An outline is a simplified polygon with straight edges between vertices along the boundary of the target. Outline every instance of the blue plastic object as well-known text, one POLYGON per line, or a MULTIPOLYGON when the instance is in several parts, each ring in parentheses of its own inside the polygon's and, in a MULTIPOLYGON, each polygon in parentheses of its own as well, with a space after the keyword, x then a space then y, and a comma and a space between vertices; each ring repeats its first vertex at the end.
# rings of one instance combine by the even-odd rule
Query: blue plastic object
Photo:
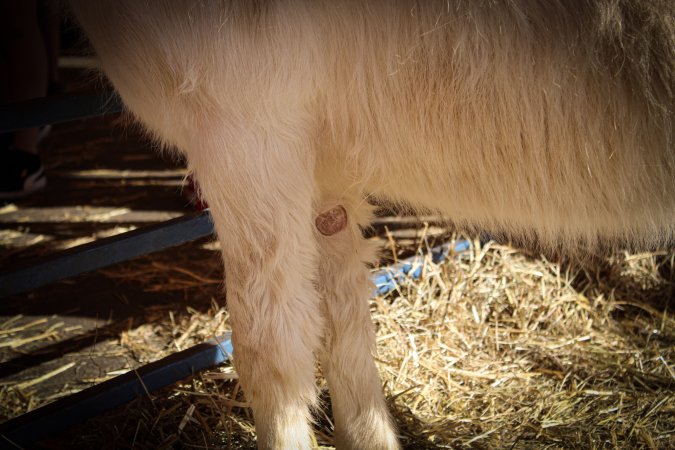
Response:
MULTIPOLYGON (((375 272, 372 277, 375 287, 374 295, 383 295, 395 289, 399 281, 407 277, 420 278, 422 270, 423 254, 418 254, 414 256, 406 259, 397 264, 383 268, 375 272)), ((434 263, 438 263, 448 258, 451 248, 451 243, 447 243, 431 249, 431 258, 434 263)), ((452 252, 456 254, 470 249, 471 245, 467 240, 455 241, 452 252)))

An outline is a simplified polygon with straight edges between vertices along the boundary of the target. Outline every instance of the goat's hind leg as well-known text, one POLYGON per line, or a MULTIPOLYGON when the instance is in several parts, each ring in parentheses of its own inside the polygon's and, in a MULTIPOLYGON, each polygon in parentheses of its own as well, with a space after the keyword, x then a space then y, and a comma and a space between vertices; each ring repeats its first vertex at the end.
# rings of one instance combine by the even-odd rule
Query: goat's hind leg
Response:
POLYGON ((210 206, 217 233, 221 243, 226 275, 226 292, 233 334, 234 360, 245 393, 252 406, 260 448, 279 449, 311 448, 309 420, 311 408, 316 402, 315 363, 314 353, 320 342, 322 323, 317 291, 313 284, 318 258, 312 222, 312 196, 313 192, 312 159, 301 143, 277 137, 267 129, 216 127, 201 131, 213 133, 205 138, 195 134, 194 151, 187 150, 189 165, 194 171, 205 199, 210 206))
POLYGON ((360 195, 348 196, 324 197, 318 208, 320 212, 341 205, 347 213, 347 228, 329 236, 319 233, 318 241, 321 253, 320 268, 320 281, 327 323, 321 362, 329 386, 336 429, 336 444, 338 448, 371 450, 396 449, 399 445, 385 402, 379 377, 372 355, 375 350, 375 339, 372 321, 367 301, 373 290, 366 264, 374 259, 375 249, 362 236, 358 223, 365 224, 370 220, 370 207, 360 195))

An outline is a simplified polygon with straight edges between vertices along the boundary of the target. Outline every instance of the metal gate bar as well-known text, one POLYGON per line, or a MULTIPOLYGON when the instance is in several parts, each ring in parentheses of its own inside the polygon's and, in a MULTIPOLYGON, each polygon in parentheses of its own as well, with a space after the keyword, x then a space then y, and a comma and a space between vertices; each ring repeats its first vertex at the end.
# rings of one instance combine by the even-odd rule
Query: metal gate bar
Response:
POLYGON ((0 424, 0 449, 17 449, 26 447, 48 436, 59 432, 69 427, 117 407, 188 377, 200 371, 220 364, 228 360, 233 351, 229 333, 222 337, 197 345, 96 385, 0 424))
POLYGON ((14 271, 0 274, 0 298, 28 291, 55 281, 101 268, 136 257, 211 235, 213 231, 213 226, 207 211, 194 215, 187 215, 164 222, 99 240, 72 248, 31 266, 14 271))
MULTIPOLYGON (((0 424, 0 448, 22 448, 74 424, 126 403, 139 396, 172 384, 208 367, 212 367, 227 360, 232 351, 229 334, 223 338, 198 345, 82 391, 0 424)), ((185 216, 73 248, 50 257, 34 265, 0 275, 0 297, 28 291, 51 282, 104 267, 139 256, 191 241, 212 234, 213 228, 208 211, 185 216)), ((117 94, 104 93, 100 94, 56 96, 32 100, 16 104, 0 106, 0 133, 10 132, 15 130, 120 112, 124 108, 117 94)))

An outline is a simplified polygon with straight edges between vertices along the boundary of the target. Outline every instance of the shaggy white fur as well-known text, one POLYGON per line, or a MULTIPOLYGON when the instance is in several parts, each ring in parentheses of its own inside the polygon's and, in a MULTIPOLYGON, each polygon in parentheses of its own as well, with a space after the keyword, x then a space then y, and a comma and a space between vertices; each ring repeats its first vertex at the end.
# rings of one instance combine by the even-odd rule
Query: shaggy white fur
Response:
POLYGON ((72 0, 74 12, 93 43, 106 73, 131 111, 163 144, 184 152, 209 204, 222 245, 238 372, 254 411, 260 448, 306 448, 310 446, 309 410, 316 405, 314 358, 319 355, 331 389, 338 447, 388 450, 398 446, 371 354, 376 350, 366 300, 371 288, 366 267, 376 253, 362 238, 360 228, 370 221, 369 194, 427 210, 438 210, 455 221, 531 236, 548 246, 578 249, 607 239, 639 245, 671 243, 675 226, 675 159, 673 149, 673 74, 675 70, 675 4, 671 1, 388 1, 200 1, 72 0), (349 220, 344 230, 325 236, 314 225, 317 214, 342 206, 349 220))

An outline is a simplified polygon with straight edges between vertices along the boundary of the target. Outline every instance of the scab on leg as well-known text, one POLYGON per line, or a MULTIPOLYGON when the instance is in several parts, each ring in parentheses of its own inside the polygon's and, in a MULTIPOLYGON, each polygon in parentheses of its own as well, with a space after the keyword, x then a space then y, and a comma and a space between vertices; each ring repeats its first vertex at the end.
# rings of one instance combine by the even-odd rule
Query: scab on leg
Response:
POLYGON ((345 209, 342 205, 338 205, 318 215, 315 220, 315 226, 320 233, 325 236, 331 236, 345 229, 347 225, 347 213, 345 209))

